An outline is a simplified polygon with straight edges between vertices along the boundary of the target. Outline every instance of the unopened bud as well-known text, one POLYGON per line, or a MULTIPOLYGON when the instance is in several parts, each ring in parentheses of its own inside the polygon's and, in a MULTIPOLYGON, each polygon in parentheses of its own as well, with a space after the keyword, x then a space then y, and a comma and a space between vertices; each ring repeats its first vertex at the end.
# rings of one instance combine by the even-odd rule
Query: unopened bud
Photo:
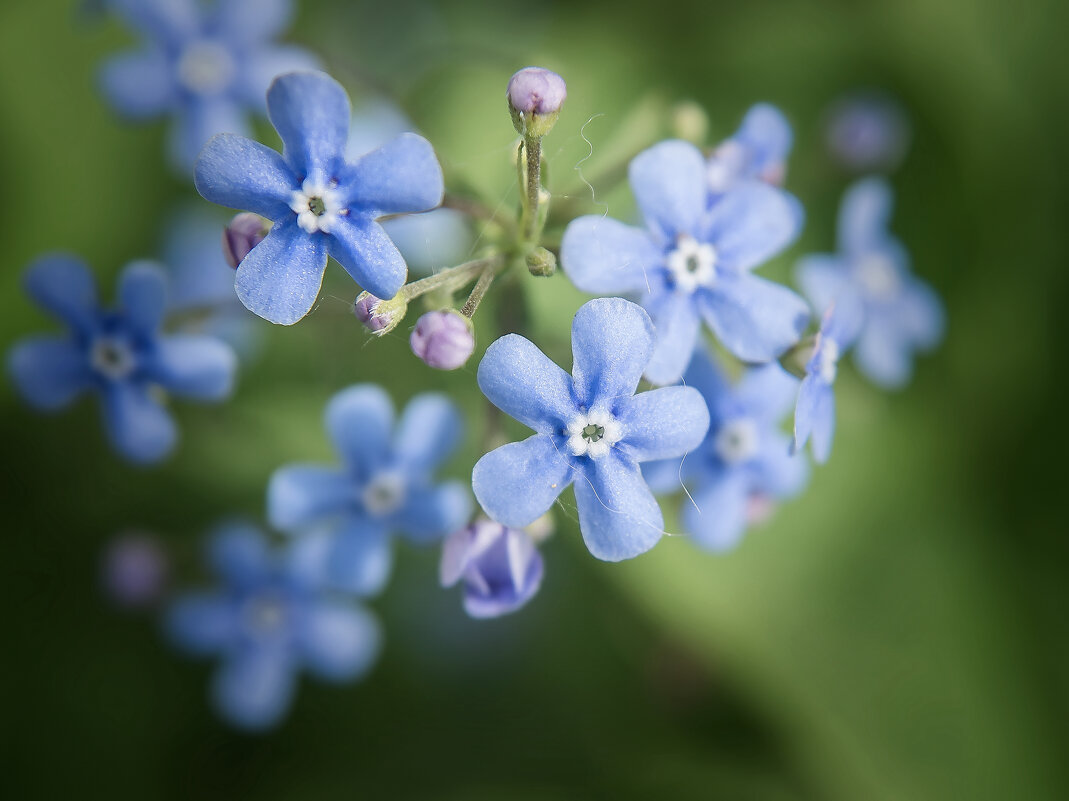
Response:
POLYGON ((543 247, 538 247, 529 253, 526 258, 526 264, 530 273, 533 275, 541 277, 550 276, 555 272, 557 264, 556 256, 550 251, 543 247))
POLYGON ((430 367, 442 370, 454 370, 464 365, 473 353, 475 342, 471 320, 454 310, 441 310, 426 313, 419 318, 410 339, 410 343, 413 353, 430 367))
POLYGON ((377 336, 382 336, 390 332, 399 324, 406 314, 408 303, 399 292, 393 299, 383 300, 365 291, 355 299, 352 309, 354 315, 362 323, 369 332, 377 336))
POLYGON ((517 132, 526 137, 540 138, 549 132, 556 122, 567 95, 565 80, 558 74, 544 68, 528 67, 517 71, 509 80, 507 92, 508 103, 517 132))
POLYGON ((265 238, 271 226, 271 222, 256 214, 245 212, 235 216, 225 228, 223 234, 223 253, 228 264, 235 269, 251 250, 265 238))
POLYGON ((107 548, 103 556, 101 568, 101 581, 105 592, 114 603, 125 608, 145 608, 161 598, 167 582, 168 558, 158 540, 147 534, 131 533, 114 540, 107 548))

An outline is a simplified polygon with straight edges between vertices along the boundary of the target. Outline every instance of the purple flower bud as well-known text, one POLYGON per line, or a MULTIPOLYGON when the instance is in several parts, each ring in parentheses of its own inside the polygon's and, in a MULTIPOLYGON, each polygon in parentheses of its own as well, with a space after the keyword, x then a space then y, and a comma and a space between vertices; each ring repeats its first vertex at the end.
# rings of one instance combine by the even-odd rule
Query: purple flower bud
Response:
POLYGON ((225 228, 223 234, 223 253, 228 264, 235 269, 251 250, 265 238, 270 227, 270 223, 262 217, 256 214, 247 212, 236 215, 225 228))
POLYGON ((109 544, 103 556, 101 578, 104 591, 113 602, 120 606, 128 608, 143 608, 149 606, 160 598, 165 587, 168 570, 168 559, 158 541, 149 535, 133 533, 119 537, 109 544))
POLYGON ((516 72, 508 82, 507 97, 515 128, 523 136, 543 137, 553 126, 567 95, 566 84, 562 77, 556 73, 546 69, 537 67, 527 67, 516 72))
POLYGON ((845 168, 858 172, 893 169, 902 161, 908 147, 910 136, 910 127, 906 115, 898 104, 888 96, 877 93, 865 93, 845 97, 835 103, 828 115, 826 138, 828 148, 835 159, 845 168))
POLYGON ((454 310, 440 310, 426 313, 419 318, 410 339, 410 345, 415 355, 432 368, 444 370, 452 370, 463 366, 472 354, 475 345, 474 336, 470 320, 454 310))
POLYGON ((453 534, 444 542, 440 567, 440 579, 443 586, 447 587, 463 580, 465 590, 463 607, 470 616, 478 618, 496 617, 513 612, 523 606, 538 592, 543 576, 543 561, 530 536, 522 530, 509 528, 489 520, 480 520, 453 534))
POLYGON ((407 311, 407 302, 400 293, 390 300, 383 300, 365 291, 355 299, 353 306, 353 313, 369 332, 378 336, 382 336, 391 331, 401 322, 407 311))

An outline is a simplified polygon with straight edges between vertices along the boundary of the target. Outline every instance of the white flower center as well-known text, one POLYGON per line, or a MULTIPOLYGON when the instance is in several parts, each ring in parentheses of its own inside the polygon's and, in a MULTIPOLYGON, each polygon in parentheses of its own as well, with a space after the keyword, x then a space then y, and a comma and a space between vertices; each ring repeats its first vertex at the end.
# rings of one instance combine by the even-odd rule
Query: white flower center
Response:
POLYGON ((125 378, 133 372, 136 366, 136 358, 130 346, 124 339, 111 336, 100 336, 93 342, 90 349, 89 360, 93 369, 105 377, 112 380, 120 380, 125 378))
POLYGON ((832 339, 823 338, 818 348, 817 372, 823 382, 830 385, 834 382, 837 375, 837 363, 841 354, 840 345, 832 339))
POLYGON ((713 285, 716 277, 717 252, 711 244, 699 243, 691 237, 684 235, 678 239, 676 249, 668 254, 666 263, 672 283, 679 292, 692 293, 700 287, 713 285))
POLYGON ((219 94, 231 84, 235 76, 236 66, 231 53, 219 43, 201 39, 187 46, 179 58, 177 65, 178 80, 187 90, 196 94, 207 95, 219 94))
POLYGON ((401 476, 393 472, 386 472, 376 475, 363 489, 361 495, 361 501, 365 510, 373 516, 382 517, 390 514, 396 511, 403 505, 405 497, 405 485, 401 476))
POLYGON ((309 178, 303 182, 301 190, 296 190, 291 194, 290 207, 297 215, 298 223, 303 230, 310 234, 320 231, 329 234, 340 217, 349 213, 344 206, 344 197, 336 188, 337 182, 332 180, 325 185, 309 178))
POLYGON ((284 628, 288 617, 287 607, 283 599, 273 592, 265 592, 249 599, 244 605, 241 615, 242 620, 247 631, 253 636, 262 637, 274 635, 284 628))
POLYGON ((875 253, 867 255, 861 259, 856 268, 857 280, 867 295, 872 298, 884 300, 892 298, 898 293, 900 286, 900 278, 894 264, 886 255, 875 253))
POLYGON ((595 459, 606 455, 612 446, 622 438, 623 430, 619 423, 611 414, 599 410, 580 414, 571 421, 566 430, 568 437, 567 445, 573 456, 588 456, 595 459))
POLYGON ((757 425, 751 418, 736 418, 723 424, 716 433, 714 440, 714 450, 722 461, 730 465, 741 463, 749 460, 757 455, 759 442, 757 425))

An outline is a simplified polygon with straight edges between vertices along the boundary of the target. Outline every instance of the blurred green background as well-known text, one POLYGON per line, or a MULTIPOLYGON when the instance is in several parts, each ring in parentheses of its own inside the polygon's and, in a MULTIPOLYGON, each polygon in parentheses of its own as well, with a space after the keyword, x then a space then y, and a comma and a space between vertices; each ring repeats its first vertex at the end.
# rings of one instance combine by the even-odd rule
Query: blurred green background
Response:
MULTIPOLYGON (((573 167, 592 143, 588 177, 665 134, 663 110, 691 98, 710 111, 712 141, 731 133, 749 104, 764 99, 784 108, 798 136, 787 182, 809 211, 804 237, 766 273, 785 278, 799 253, 832 248, 836 205, 849 177, 833 168, 822 145, 822 113, 842 90, 875 85, 899 97, 913 121, 913 148, 893 180, 900 198, 893 225, 949 306, 949 339, 902 394, 884 395, 846 371, 840 384, 840 425, 835 454, 804 494, 726 557, 701 554, 681 538, 665 540, 647 556, 616 566, 591 559, 578 539, 570 494, 556 511, 559 531, 546 547, 547 577, 539 598, 514 617, 479 623, 463 617, 458 594, 437 589, 435 552, 403 547, 393 583, 373 605, 386 623, 386 651, 369 680, 343 689, 304 682, 291 718, 276 732, 256 738, 233 733, 215 719, 205 703, 209 668, 168 653, 152 620, 112 610, 97 589, 97 563, 104 543, 131 525, 158 532, 177 553, 176 573, 196 578, 199 535, 222 515, 262 516, 266 477, 285 461, 330 458, 320 412, 331 392, 358 381, 384 382, 399 403, 423 388, 446 389, 464 404, 473 436, 450 470, 462 477, 475 460, 483 416, 473 366, 453 374, 434 373, 408 355, 405 330, 369 345, 348 313, 353 283, 331 266, 319 309, 296 328, 269 330, 263 358, 243 374, 232 403, 177 407, 184 437, 175 458, 156 470, 133 470, 108 451, 92 403, 52 418, 24 409, 6 381, 1 392, 5 511, 2 596, 4 642, 0 790, 6 798, 107 798, 730 799, 1063 799, 1069 796, 1069 705, 1063 415, 1057 406, 1065 317, 1068 77, 1066 4, 1059 1, 909 0, 880 4, 835 0, 674 3, 380 3, 304 0, 291 39, 317 51, 353 94, 391 93, 436 145, 451 179, 462 177, 506 210, 516 202, 509 159, 514 137, 502 97, 510 73, 532 62, 558 70, 569 80, 569 103, 546 145, 552 189, 583 195, 573 167)), ((0 154, 5 182, 0 279, 0 346, 50 325, 20 292, 20 272, 39 252, 65 248, 84 255, 105 284, 130 258, 155 255, 167 215, 192 189, 163 169, 163 126, 122 127, 96 95, 92 76, 101 59, 132 40, 116 23, 79 16, 77 3, 17 1, 0 7, 0 154)), ((567 365, 567 321, 582 299, 560 275, 534 288, 530 335, 567 365)), ((598 189, 614 217, 631 214, 629 193, 598 189)))

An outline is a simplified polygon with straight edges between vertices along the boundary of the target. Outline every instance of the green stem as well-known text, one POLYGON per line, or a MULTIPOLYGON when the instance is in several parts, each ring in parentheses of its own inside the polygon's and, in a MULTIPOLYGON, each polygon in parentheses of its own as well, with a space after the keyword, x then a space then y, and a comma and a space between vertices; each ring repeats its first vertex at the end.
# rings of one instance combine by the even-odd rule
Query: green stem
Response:
POLYGON ((526 166, 520 170, 524 186, 521 240, 524 245, 535 245, 541 232, 539 207, 541 198, 541 139, 536 137, 525 137, 520 150, 526 166))
POLYGON ((471 319, 494 279, 496 275, 496 264, 488 264, 484 269, 460 312, 464 316, 471 319))
POLYGON ((502 260, 496 256, 465 263, 405 285, 401 288, 400 293, 404 300, 409 301, 429 292, 443 288, 455 289, 468 283, 476 276, 486 269, 491 269, 502 260))

